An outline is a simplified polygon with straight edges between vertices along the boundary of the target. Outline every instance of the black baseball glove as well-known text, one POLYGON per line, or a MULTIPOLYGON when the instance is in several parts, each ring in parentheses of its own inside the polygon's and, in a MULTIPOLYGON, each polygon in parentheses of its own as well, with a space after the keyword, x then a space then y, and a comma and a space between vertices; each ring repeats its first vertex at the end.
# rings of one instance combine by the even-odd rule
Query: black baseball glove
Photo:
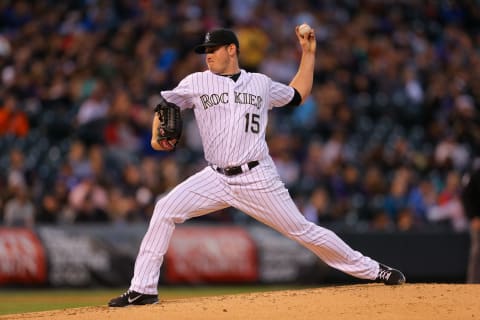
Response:
POLYGON ((183 124, 180 111, 180 107, 173 103, 168 102, 160 95, 160 101, 156 106, 154 110, 159 119, 160 124, 157 129, 158 130, 157 141, 160 145, 166 146, 167 149, 173 150, 181 137, 183 124))

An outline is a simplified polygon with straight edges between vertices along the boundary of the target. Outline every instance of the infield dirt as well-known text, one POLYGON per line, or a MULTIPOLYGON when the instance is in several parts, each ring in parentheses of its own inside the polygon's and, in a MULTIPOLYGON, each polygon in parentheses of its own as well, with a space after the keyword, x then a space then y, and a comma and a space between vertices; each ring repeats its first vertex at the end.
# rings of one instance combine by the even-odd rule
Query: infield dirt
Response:
POLYGON ((324 320, 335 319, 386 319, 390 320, 401 319, 433 319, 437 320, 450 319, 480 319, 480 285, 454 284, 408 284, 401 286, 385 286, 381 284, 368 284, 330 287, 314 289, 280 291, 172 300, 161 301, 158 305, 112 308, 100 306, 0 316, 0 320, 37 319, 45 320, 128 319, 146 320, 153 319, 206 319, 210 320, 225 319, 231 320, 296 319, 320 319, 324 320))

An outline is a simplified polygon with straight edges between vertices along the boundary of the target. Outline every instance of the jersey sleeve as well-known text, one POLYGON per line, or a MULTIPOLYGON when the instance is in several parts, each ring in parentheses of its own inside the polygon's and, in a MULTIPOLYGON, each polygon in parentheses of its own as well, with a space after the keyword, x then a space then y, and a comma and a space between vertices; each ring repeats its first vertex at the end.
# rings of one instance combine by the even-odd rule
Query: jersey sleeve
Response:
POLYGON ((288 105, 292 100, 294 96, 295 92, 294 88, 290 86, 275 81, 271 81, 270 88, 270 108, 278 107, 282 107, 288 105))
POLYGON ((192 108, 193 105, 192 100, 191 80, 191 76, 187 76, 187 77, 180 81, 178 85, 172 90, 166 90, 160 92, 164 99, 179 106, 181 110, 192 108))

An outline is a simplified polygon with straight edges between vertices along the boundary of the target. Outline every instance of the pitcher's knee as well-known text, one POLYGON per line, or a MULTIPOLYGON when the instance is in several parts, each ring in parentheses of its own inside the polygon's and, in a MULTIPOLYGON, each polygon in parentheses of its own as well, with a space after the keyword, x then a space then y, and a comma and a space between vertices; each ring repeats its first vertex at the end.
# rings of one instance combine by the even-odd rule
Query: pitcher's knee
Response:
POLYGON ((335 233, 328 229, 313 224, 306 228, 300 232, 296 233, 291 233, 290 238, 302 244, 309 244, 320 245, 333 237, 335 237, 335 233))
POLYGON ((154 221, 160 221, 163 223, 181 223, 185 221, 185 219, 182 214, 182 213, 177 212, 176 210, 171 210, 172 206, 168 205, 169 204, 164 201, 160 200, 156 203, 151 220, 151 224, 154 221))

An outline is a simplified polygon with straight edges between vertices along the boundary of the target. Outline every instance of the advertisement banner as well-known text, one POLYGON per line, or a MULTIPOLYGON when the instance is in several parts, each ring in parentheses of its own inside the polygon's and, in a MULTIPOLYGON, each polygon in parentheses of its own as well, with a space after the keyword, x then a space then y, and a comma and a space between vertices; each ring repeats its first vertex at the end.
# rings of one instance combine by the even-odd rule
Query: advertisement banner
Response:
MULTIPOLYGON (((252 224, 245 227, 229 225, 186 224, 176 228, 165 256, 160 276, 160 284, 189 284, 256 283, 270 284, 279 283, 342 283, 355 281, 355 278, 327 266, 314 254, 294 241, 265 226, 252 224)), ((148 226, 141 224, 107 225, 37 226, 35 230, 20 228, 0 228, 0 286, 37 285, 56 287, 128 287, 141 241, 148 226)), ((404 269, 408 273, 410 281, 440 281, 461 282, 465 279, 469 245, 469 233, 431 232, 389 233, 373 232, 351 233, 343 232, 340 238, 363 253, 404 269), (422 262, 414 268, 402 267, 410 257, 422 262), (447 263, 441 262, 446 251, 451 259, 447 263), (407 258, 401 254, 402 248, 409 248, 407 258)))
POLYGON ((45 253, 41 243, 35 234, 30 229, 16 228, 0 228, 0 284, 42 284, 46 282, 46 262, 45 253))
POLYGON ((100 281, 103 283, 108 283, 109 275, 113 273, 110 257, 111 253, 101 243, 96 237, 88 234, 76 234, 79 232, 68 232, 68 230, 44 227, 39 229, 39 233, 47 251, 49 263, 48 278, 49 283, 53 286, 79 286, 79 287, 92 285, 96 281, 100 281))
POLYGON ((165 257, 166 266, 165 281, 169 283, 208 283, 235 282, 257 282, 257 256, 255 244, 249 235, 243 228, 235 227, 216 227, 198 226, 196 227, 183 227, 175 230, 169 248, 165 257))

